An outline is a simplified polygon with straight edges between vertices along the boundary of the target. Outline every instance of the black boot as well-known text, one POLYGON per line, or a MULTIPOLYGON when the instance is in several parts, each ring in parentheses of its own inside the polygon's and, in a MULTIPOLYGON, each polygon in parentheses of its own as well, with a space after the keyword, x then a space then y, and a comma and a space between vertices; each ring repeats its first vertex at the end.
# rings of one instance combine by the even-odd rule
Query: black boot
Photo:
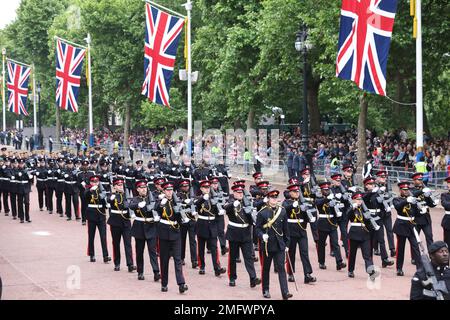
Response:
POLYGON ((287 299, 292 298, 293 295, 292 294, 288 292, 289 293, 283 294, 282 298, 283 296, 283 300, 289 300, 287 299))
POLYGON ((236 286, 235 280, 234 279, 230 279, 229 282, 229 286, 232 287, 236 286))
POLYGON ((154 281, 156 282, 160 280, 161 278, 161 276, 159 272, 157 273, 155 273, 154 276, 154 281))
POLYGON ((107 256, 106 257, 105 256, 103 260, 104 262, 105 263, 109 263, 107 262, 111 261, 111 257, 107 256))
POLYGON ((217 276, 217 277, 226 272, 226 269, 222 267, 221 268, 215 271, 215 276, 217 276))
POLYGON ((90 256, 90 262, 96 262, 96 260, 94 256, 90 256))
POLYGON ((118 265, 114 267, 114 271, 120 271, 120 265, 119 267, 118 265))
POLYGON ((394 262, 388 259, 386 259, 382 261, 382 267, 385 268, 388 266, 390 266, 394 265, 394 262))
POLYGON ((338 271, 346 267, 346 264, 343 262, 341 262, 337 264, 336 268, 338 271))
POLYGON ((307 274, 304 279, 304 283, 307 284, 309 283, 313 283, 317 281, 317 279, 309 274, 307 274))
POLYGON ((292 274, 288 276, 288 282, 295 282, 295 279, 293 274, 292 274))
POLYGON ((266 289, 263 293, 263 297, 269 299, 271 298, 270 292, 267 290, 266 289))
POLYGON ((348 277, 353 278, 355 277, 354 272, 348 272, 348 277))
POLYGON ((257 287, 255 286, 261 284, 261 280, 258 278, 253 278, 255 279, 251 279, 250 282, 250 287, 252 288, 257 287))
POLYGON ((145 280, 144 274, 143 273, 139 273, 138 276, 138 280, 145 280))
POLYGON ((128 272, 130 272, 130 273, 136 270, 136 266, 131 265, 129 266, 128 267, 128 272))
POLYGON ((186 284, 182 284, 180 285, 179 286, 179 293, 181 294, 188 290, 188 286, 186 284))

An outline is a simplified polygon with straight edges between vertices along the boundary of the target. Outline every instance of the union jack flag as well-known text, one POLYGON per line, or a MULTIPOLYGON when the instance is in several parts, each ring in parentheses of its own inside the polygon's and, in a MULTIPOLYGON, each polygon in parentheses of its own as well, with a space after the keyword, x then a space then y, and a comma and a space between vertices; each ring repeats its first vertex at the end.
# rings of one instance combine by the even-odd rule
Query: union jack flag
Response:
POLYGON ((8 105, 9 111, 14 113, 23 115, 28 116, 26 105, 28 94, 28 85, 29 77, 31 72, 31 68, 26 66, 20 65, 9 60, 7 61, 8 73, 7 83, 8 97, 8 105))
POLYGON ((179 39, 184 23, 183 19, 169 14, 154 7, 147 3, 146 6, 146 21, 144 67, 144 81, 141 93, 153 102, 162 105, 169 107, 169 93, 179 39))
POLYGON ((386 69, 391 37, 397 5, 397 0, 343 0, 342 2, 338 51, 336 67, 336 75, 340 78, 354 81, 358 87, 367 91, 381 95, 386 95, 386 69))
POLYGON ((80 84, 82 65, 86 50, 66 43, 58 39, 56 46, 56 103, 61 109, 73 112, 78 112, 78 107, 77 100, 80 84))

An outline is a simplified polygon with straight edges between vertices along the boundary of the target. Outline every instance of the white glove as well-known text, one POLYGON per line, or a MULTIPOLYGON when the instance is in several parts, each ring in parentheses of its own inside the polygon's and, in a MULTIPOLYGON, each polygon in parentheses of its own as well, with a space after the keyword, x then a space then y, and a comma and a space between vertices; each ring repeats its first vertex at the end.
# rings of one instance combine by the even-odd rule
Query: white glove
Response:
POLYGON ((167 198, 163 198, 161 201, 161 205, 164 206, 167 202, 168 201, 167 198))
POLYGON ((269 235, 267 234, 263 234, 263 236, 262 237, 264 242, 267 242, 269 237, 269 235))
POLYGON ((154 219, 155 222, 159 222, 160 221, 160 217, 159 216, 155 216, 154 219))
POLYGON ((51 174, 53 172, 50 170, 48 170, 48 174, 51 174))
POLYGON ((4 165, 3 164, 2 169, 5 169, 6 167, 6 165, 4 165))
POLYGON ((39 176, 39 172, 36 172, 36 176, 39 176))
POLYGON ((195 211, 191 213, 192 216, 196 216, 197 215, 197 211, 196 213, 195 211))
POLYGON ((113 201, 116 197, 114 193, 112 196, 111 194, 110 201, 113 201))
POLYGON ((356 192, 356 186, 353 186, 348 189, 352 192, 356 192))
POLYGON ((356 203, 352 203, 353 210, 354 209, 355 209, 360 206, 356 203))
POLYGON ((374 193, 378 192, 379 188, 378 186, 377 186, 373 188, 372 191, 374 193))
POLYGON ((186 204, 190 204, 191 203, 191 199, 185 199, 184 202, 186 204))
POLYGON ((386 187, 385 186, 381 186, 379 189, 383 192, 387 191, 386 190, 386 187))
POLYGON ((235 206, 233 207, 238 207, 240 203, 240 202, 241 201, 235 200, 233 204, 235 206))
POLYGON ((218 176, 220 177, 223 177, 223 174, 221 173, 220 172, 218 176))
POLYGON ((142 209, 143 208, 146 206, 146 201, 142 201, 138 203, 138 207, 142 209))
POLYGON ((306 211, 307 209, 307 205, 303 204, 300 205, 300 210, 302 211, 306 211))
POLYGON ((60 173, 62 171, 59 169, 58 168, 57 173, 60 173))
POLYGON ((263 202, 266 203, 268 202, 268 198, 266 197, 264 197, 263 202))
POLYGON ((136 216, 133 212, 130 216, 130 217, 133 221, 136 217, 136 216))
POLYGON ((106 178, 107 178, 107 174, 104 174, 103 177, 106 178))
POLYGON ((86 185, 87 184, 83 181, 82 180, 81 184, 84 188, 86 185))
POLYGON ((298 205, 298 201, 294 201, 293 203, 293 207, 296 208, 297 208, 299 204, 298 205))
POLYGON ((11 180, 15 180, 15 176, 11 176, 11 180))
POLYGON ((331 194, 327 196, 327 199, 332 200, 334 199, 334 194, 331 193, 331 194))
POLYGON ((161 194, 157 196, 159 197, 158 198, 161 200, 164 198, 165 198, 165 194, 161 194))
POLYGON ((287 246, 285 249, 286 254, 287 253, 289 252, 289 248, 287 246))
POLYGON ((224 215, 225 214, 225 210, 224 209, 220 209, 219 211, 219 215, 224 215))
POLYGON ((28 177, 30 180, 33 179, 33 175, 29 174, 28 177))
POLYGON ((182 220, 182 223, 186 224, 187 223, 191 220, 188 218, 186 218, 182 220))
POLYGON ((176 167, 172 167, 172 171, 175 171, 176 169, 176 167))
POLYGON ((19 171, 18 176, 21 177, 22 175, 21 171, 20 173, 19 171))
POLYGON ((342 198, 342 194, 340 193, 338 193, 335 195, 337 199, 341 199, 342 198))
POLYGON ((89 189, 92 191, 94 191, 98 189, 98 186, 93 186, 89 189))
POLYGON ((186 168, 186 172, 189 172, 190 168, 186 168))
POLYGON ((128 167, 125 171, 125 172, 129 172, 129 171, 128 167))
POLYGON ((228 173, 228 178, 230 178, 231 180, 232 174, 230 173, 228 173))
POLYGON ((64 178, 68 178, 69 176, 70 175, 66 174, 65 173, 64 178))
POLYGON ((209 194, 204 194, 203 197, 204 200, 207 201, 209 200, 209 194))
POLYGON ((106 205, 106 208, 110 208, 111 206, 108 202, 106 205))
POLYGON ((425 197, 430 197, 431 195, 431 189, 429 188, 425 188, 422 190, 424 193, 425 197))
POLYGON ((316 221, 316 217, 313 216, 310 221, 310 223, 314 223, 316 221))
POLYGON ((411 196, 410 196, 408 197, 407 198, 407 202, 413 204, 414 204, 418 201, 415 200, 417 199, 411 196))

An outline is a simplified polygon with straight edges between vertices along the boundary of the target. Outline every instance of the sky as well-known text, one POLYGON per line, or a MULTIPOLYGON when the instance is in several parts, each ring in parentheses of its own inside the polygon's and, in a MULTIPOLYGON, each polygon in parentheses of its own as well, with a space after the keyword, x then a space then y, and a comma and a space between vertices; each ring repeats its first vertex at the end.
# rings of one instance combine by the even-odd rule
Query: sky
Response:
POLYGON ((8 24, 14 20, 16 16, 16 10, 19 6, 21 0, 0 0, 0 29, 2 29, 8 24))

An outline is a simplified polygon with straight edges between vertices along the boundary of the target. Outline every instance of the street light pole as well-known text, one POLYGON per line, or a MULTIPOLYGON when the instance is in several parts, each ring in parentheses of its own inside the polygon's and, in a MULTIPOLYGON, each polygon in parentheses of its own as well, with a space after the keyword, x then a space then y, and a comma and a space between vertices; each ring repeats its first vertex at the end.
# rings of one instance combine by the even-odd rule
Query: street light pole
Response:
POLYGON ((308 132, 309 120, 307 101, 307 52, 308 48, 307 37, 307 28, 305 24, 303 24, 302 29, 297 32, 296 35, 295 47, 297 51, 303 54, 303 113, 302 120, 303 118, 302 133, 302 146, 303 150, 307 151, 309 144, 309 136, 308 132))

